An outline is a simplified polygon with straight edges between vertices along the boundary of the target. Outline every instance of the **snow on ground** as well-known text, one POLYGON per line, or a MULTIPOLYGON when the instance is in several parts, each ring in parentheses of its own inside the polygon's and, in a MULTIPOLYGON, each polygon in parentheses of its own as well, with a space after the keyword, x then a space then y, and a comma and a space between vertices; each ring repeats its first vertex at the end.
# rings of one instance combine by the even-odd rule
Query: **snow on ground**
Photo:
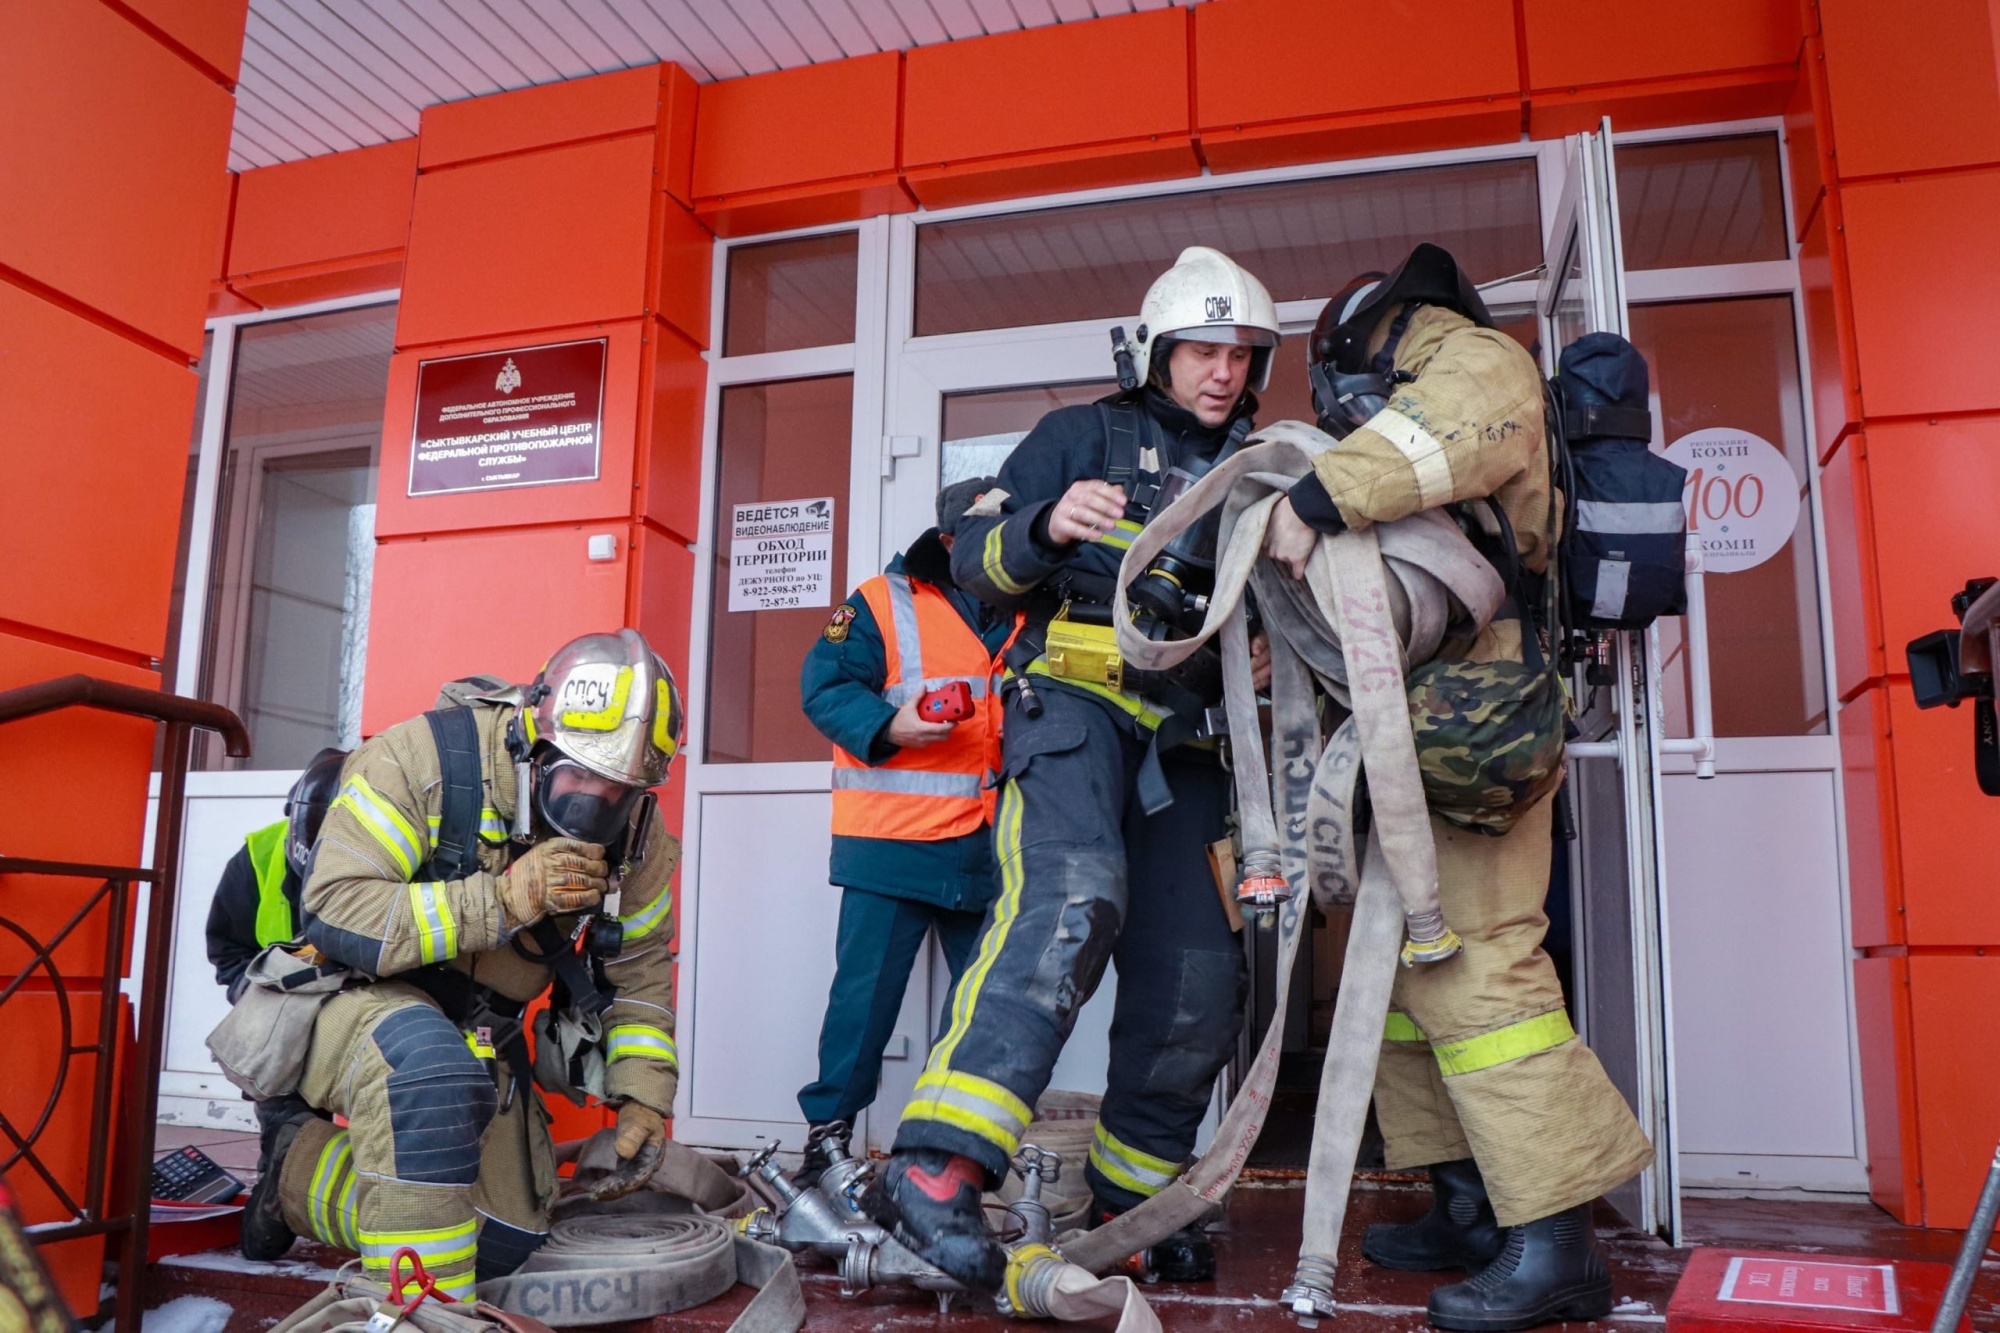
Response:
POLYGON ((144 1313, 142 1321, 142 1333, 221 1333, 234 1311, 232 1306, 221 1300, 200 1296, 189 1295, 177 1298, 144 1313))

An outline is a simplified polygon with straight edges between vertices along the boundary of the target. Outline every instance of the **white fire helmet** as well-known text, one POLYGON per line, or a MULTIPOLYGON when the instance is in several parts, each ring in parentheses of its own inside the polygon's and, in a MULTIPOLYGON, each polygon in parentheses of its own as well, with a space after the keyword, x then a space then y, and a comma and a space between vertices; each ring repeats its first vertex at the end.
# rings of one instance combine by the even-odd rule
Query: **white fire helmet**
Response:
POLYGON ((1247 346, 1253 349, 1248 388, 1261 393, 1269 383, 1273 352, 1280 342, 1280 329, 1274 303, 1264 284, 1221 252, 1201 245, 1183 249, 1175 264, 1152 284, 1141 306, 1139 325, 1130 346, 1139 382, 1148 382, 1152 350, 1163 341, 1196 341, 1247 346))

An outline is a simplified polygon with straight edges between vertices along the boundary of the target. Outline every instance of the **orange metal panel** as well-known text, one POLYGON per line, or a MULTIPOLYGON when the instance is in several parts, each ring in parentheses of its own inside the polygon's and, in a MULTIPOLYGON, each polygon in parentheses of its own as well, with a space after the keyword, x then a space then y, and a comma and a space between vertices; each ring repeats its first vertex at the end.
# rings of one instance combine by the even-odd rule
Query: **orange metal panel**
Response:
POLYGON ((1720 74, 1697 75, 1576 88, 1537 87, 1530 96, 1529 127, 1531 138, 1542 139, 1596 129, 1602 117, 1609 116, 1620 131, 1781 115, 1795 80, 1795 69, 1790 63, 1720 74))
MULTIPOLYGON (((156 726, 150 722, 90 709, 71 709, 0 726, 0 774, 6 774, 7 801, 0 803, 0 846, 13 856, 71 860, 79 855, 78 829, 89 830, 88 858, 108 864, 139 865, 156 726)), ((80 673, 146 688, 160 688, 157 673, 0 631, 0 690, 80 673)), ((0 879, 0 897, 8 892, 0 879)))
POLYGON ((615 629, 623 624, 630 552, 625 523, 581 524, 387 540, 377 547, 363 718, 363 734, 372 735, 431 706, 439 683, 474 672, 490 672, 515 681, 528 681, 555 648, 577 635, 615 629), (617 558, 601 563, 587 559, 587 537, 605 531, 620 536, 617 558))
POLYGON ((1862 399, 1869 417, 2000 409, 2000 378, 1992 370, 2000 361, 2000 248, 1994 247, 1995 218, 2000 216, 2000 167, 1970 173, 1850 184, 1841 189, 1862 399))
POLYGON ((266 271, 402 251, 407 240, 417 172, 417 139, 405 140, 243 172, 238 179, 227 272, 239 289, 266 271))
POLYGON ((1992 850, 2000 844, 2000 802, 1980 793, 1973 771, 1973 719, 1967 708, 1917 710, 1907 684, 1895 683, 1889 689, 1890 732, 1907 941, 1912 946, 2000 946, 2000 867, 1992 850))
POLYGON ((662 223, 659 241, 659 265, 654 307, 658 314, 698 347, 707 346, 710 324, 710 290, 713 268, 713 237, 704 225, 669 194, 661 203, 662 223))
POLYGON ((1904 649, 1909 640, 1950 620, 1949 598, 1971 577, 2000 574, 2000 524, 1994 520, 1994 501, 2000 494, 2000 418, 1958 418, 1935 422, 1871 423, 1867 435, 1867 487, 1873 515, 1875 562, 1879 575, 1884 647, 1891 673, 1905 672, 1904 649))
POLYGON ((0 0, 0 125, 0 181, 0 263, 194 358, 199 353, 207 294, 227 202, 223 185, 233 102, 223 88, 132 23, 100 4, 0 0))
POLYGON ((126 6, 209 67, 232 87, 240 72, 240 56, 244 38, 248 0, 120 0, 126 6))
POLYGON ((1966 1228, 1995 1150, 1995 1070, 2000 1067, 2000 1026, 1984 1020, 2000 982, 2000 956, 1912 956, 1908 964, 1923 1196, 1923 1226, 1958 1229, 1966 1228))
POLYGON ((1795 239, 1803 238, 1827 181, 1833 178, 1832 137, 1825 84, 1824 53, 1818 37, 1807 37, 1802 51, 1798 78, 1784 112, 1785 157, 1792 190, 1795 239))
POLYGON ((913 211, 917 203, 896 172, 888 172, 802 186, 786 186, 696 200, 695 215, 719 237, 731 238, 913 211))
POLYGON ((1894 780, 1888 731, 1887 686, 1865 689, 1840 707, 1837 717, 1842 763, 1852 942, 1858 948, 1893 946, 1905 943, 1900 868, 1895 861, 1896 810, 1893 799, 1894 780))
POLYGON ((1859 365, 1854 345, 1854 317, 1848 273, 1846 239, 1841 227, 1841 194, 1828 190, 1800 240, 1799 259, 1806 325, 1808 365, 1817 456, 1825 462, 1846 432, 1862 420, 1859 365))
POLYGON ((1832 113, 1839 140, 1839 173, 1850 178, 2000 161, 2000 69, 1996 64, 1987 0, 1927 0, 1918 22, 1912 13, 1872 0, 1822 0, 1821 8, 1832 113))
POLYGON ((243 310, 268 309, 395 289, 401 284, 406 266, 402 249, 366 256, 271 270, 234 279, 229 289, 242 303, 234 309, 221 309, 211 300, 211 316, 243 310))
POLYGON ((1865 439, 1859 431, 1849 436, 1821 471, 1820 485, 1826 545, 1838 696, 1844 698, 1886 672, 1865 439))
POLYGON ((902 126, 902 162, 907 169, 1090 147, 1109 157, 1143 149, 1144 144, 1189 135, 1188 20, 1184 11, 1167 9, 1076 24, 1064 24, 912 49, 906 56, 902 126), (1033 89, 1062 90, 1061 95, 1031 94, 1033 89))
POLYGON ((700 85, 678 64, 667 62, 661 66, 662 79, 657 127, 662 185, 673 199, 684 207, 691 207, 693 200, 692 178, 700 85))
POLYGON ((819 183, 855 182, 893 171, 897 165, 897 127, 901 52, 888 52, 708 84, 701 89, 691 186, 697 201, 819 183))
POLYGON ((1604 5, 1598 0, 1522 0, 1531 90, 1537 91, 1794 64, 1801 39, 1801 17, 1796 0, 1689 0, 1673 5, 1604 5))
POLYGON ((1101 146, 1013 155, 974 162, 905 169, 904 178, 908 188, 925 207, 934 208, 1198 175, 1202 165, 1187 134, 1101 146))
POLYGON ((1855 962, 1855 996, 1857 1037, 1860 1054, 1870 1193, 1874 1201, 1905 1224, 1921 1224, 1923 1202, 1910 1012, 1909 962, 1903 957, 1864 958, 1855 962))
POLYGON ((1234 0, 1193 8, 1197 127, 1206 145, 1212 131, 1240 131, 1257 126, 1445 103, 1500 99, 1510 104, 1518 127, 1519 67, 1512 0, 1444 0, 1430 5, 1413 0, 1389 0, 1372 11, 1369 22, 1391 30, 1423 30, 1427 47, 1423 61, 1353 61, 1335 79, 1312 53, 1339 49, 1353 42, 1353 14, 1321 0, 1234 0))
POLYGON ((556 522, 620 523, 631 515, 634 503, 634 441, 636 437, 642 349, 640 321, 632 320, 540 332, 531 336, 458 342, 449 346, 397 353, 391 359, 380 458, 376 531, 381 538, 556 522), (418 368, 422 360, 597 338, 608 338, 599 475, 596 481, 495 489, 481 492, 411 497, 408 493, 418 368))
POLYGON ((432 105, 423 109, 420 124, 420 168, 426 171, 467 160, 558 145, 620 133, 654 130, 659 114, 661 65, 648 65, 617 72, 432 105))
POLYGON ((639 489, 638 512, 688 544, 696 540, 699 531, 706 364, 699 349, 665 325, 655 323, 652 333, 653 374, 649 410, 642 415, 641 432, 647 443, 635 482, 639 489))
POLYGON ((650 137, 636 136, 551 149, 420 175, 396 339, 399 347, 632 316, 643 310, 653 191, 653 145, 650 137))
POLYGON ((668 664, 677 681, 684 683, 690 679, 689 646, 694 590, 694 555, 685 542, 641 524, 634 526, 633 539, 638 556, 634 564, 628 618, 668 664))
POLYGON ((4 282, 0 282, 0 400, 9 403, 6 502, 11 519, 0 526, 0 618, 152 657, 162 653, 196 384, 193 372, 125 338, 4 282))
POLYGON ((1522 103, 1512 96, 1465 102, 1335 116, 1327 116, 1245 127, 1210 127, 1200 133, 1200 151, 1207 164, 1215 171, 1239 171, 1294 164, 1441 150, 1516 140, 1521 130, 1522 103))

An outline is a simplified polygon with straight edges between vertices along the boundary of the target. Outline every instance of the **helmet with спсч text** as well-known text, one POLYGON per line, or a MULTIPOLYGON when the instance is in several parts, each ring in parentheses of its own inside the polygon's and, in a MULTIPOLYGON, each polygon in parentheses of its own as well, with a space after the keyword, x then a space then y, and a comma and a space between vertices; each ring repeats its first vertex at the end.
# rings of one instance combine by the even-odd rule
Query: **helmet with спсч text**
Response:
POLYGON ((685 737, 685 706, 669 668, 637 631, 627 628, 573 639, 550 657, 527 692, 530 705, 523 713, 527 740, 532 746, 547 745, 602 778, 640 790, 662 782, 685 737))
POLYGON ((1247 346, 1253 350, 1248 386, 1255 393, 1268 386, 1273 352, 1280 342, 1280 329, 1274 303, 1267 289, 1258 279, 1221 252, 1205 246, 1190 246, 1182 251, 1175 264, 1151 285, 1142 303, 1136 336, 1128 343, 1139 382, 1146 383, 1156 355, 1164 357, 1160 349, 1180 340, 1247 346))

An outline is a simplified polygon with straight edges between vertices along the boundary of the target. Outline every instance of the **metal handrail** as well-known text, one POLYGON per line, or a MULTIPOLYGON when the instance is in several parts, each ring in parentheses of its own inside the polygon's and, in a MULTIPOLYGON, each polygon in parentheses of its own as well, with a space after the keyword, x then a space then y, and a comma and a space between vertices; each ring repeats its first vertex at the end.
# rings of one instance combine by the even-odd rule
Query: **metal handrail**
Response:
MULTIPOLYGON (((219 732, 229 757, 248 758, 252 745, 242 719, 222 705, 78 674, 0 692, 0 725, 76 706, 155 720, 166 728, 151 870, 0 856, 0 873, 71 874, 104 879, 104 886, 81 907, 63 935, 108 894, 112 917, 100 1003, 100 1055, 94 1075, 97 1087, 85 1209, 99 1215, 48 1228, 42 1235, 121 1234, 116 1333, 140 1333, 160 1067, 164 1038, 166 989, 184 821, 185 784, 194 729, 219 732), (116 1047, 112 1025, 120 984, 117 943, 125 937, 132 882, 151 882, 134 1058, 129 1141, 124 1146, 130 1194, 128 1217, 105 1217, 113 1134, 105 1132, 115 1062, 106 1046, 116 1047)), ((66 1048, 58 1083, 64 1077, 71 1048, 66 1048)), ((45 960, 61 935, 40 950, 45 960)))

